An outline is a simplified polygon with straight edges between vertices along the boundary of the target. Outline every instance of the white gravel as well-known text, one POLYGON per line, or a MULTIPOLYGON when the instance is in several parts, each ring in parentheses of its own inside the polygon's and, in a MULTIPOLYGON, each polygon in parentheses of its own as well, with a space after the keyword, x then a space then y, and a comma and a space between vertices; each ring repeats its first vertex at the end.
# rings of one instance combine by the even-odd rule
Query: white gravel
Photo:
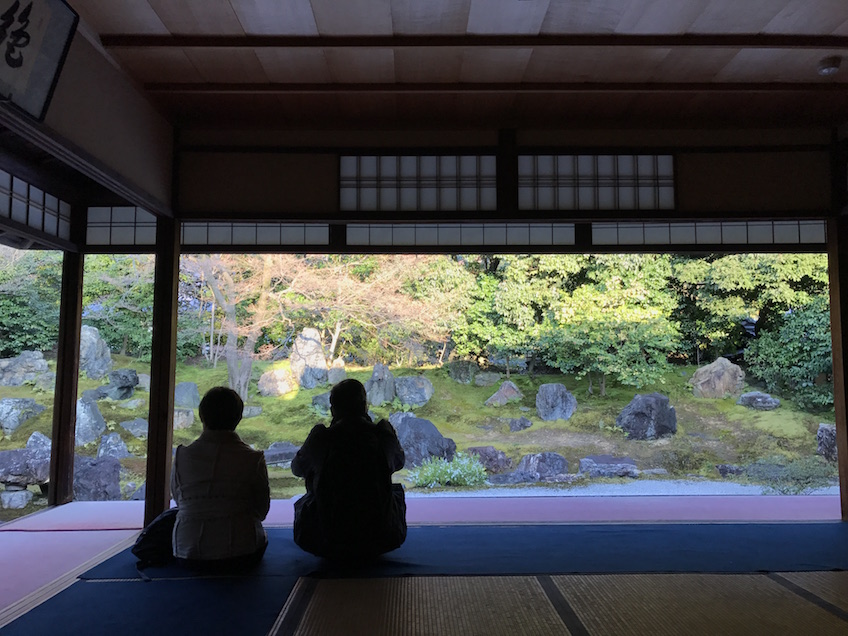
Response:
MULTIPOLYGON (((565 496, 569 497, 582 496, 637 496, 682 495, 690 496, 707 495, 762 495, 775 494, 760 486, 717 481, 657 480, 643 480, 617 484, 599 483, 567 487, 550 487, 538 486, 516 487, 492 486, 484 489, 472 490, 444 490, 428 492, 407 490, 406 498, 427 497, 542 497, 565 496)), ((812 491, 803 496, 820 495, 839 495, 838 485, 812 491)))

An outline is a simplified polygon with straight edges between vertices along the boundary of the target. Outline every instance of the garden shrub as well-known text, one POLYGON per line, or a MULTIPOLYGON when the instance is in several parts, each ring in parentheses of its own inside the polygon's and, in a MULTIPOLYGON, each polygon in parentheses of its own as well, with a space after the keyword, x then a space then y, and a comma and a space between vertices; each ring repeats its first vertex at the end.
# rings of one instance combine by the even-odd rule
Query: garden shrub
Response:
POLYGON ((807 456, 787 462, 781 458, 775 457, 759 460, 749 466, 746 470, 749 479, 764 485, 768 491, 783 495, 799 495, 831 485, 836 475, 835 467, 819 456, 807 456))
POLYGON ((448 461, 443 458, 430 458, 424 461, 420 467, 409 472, 409 477, 416 487, 433 488, 439 486, 478 486, 485 482, 487 474, 485 468, 475 456, 460 452, 457 452, 452 460, 448 461))

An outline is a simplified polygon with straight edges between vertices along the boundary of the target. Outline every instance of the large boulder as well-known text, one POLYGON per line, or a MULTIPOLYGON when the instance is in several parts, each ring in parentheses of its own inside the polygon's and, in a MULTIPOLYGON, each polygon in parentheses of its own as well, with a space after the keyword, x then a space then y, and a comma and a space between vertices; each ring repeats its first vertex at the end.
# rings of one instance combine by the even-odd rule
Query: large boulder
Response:
POLYGON ((12 358, 0 359, 0 386, 20 386, 27 382, 32 382, 37 380, 41 375, 49 373, 47 362, 45 361, 41 352, 31 351, 22 351, 19 356, 12 358))
POLYGON ((36 416, 45 410, 45 406, 38 404, 33 398, 4 398, 0 400, 0 427, 5 435, 9 435, 17 429, 26 421, 31 418, 36 416))
POLYGON ((136 389, 141 390, 148 392, 150 391, 150 386, 151 378, 149 374, 140 373, 137 375, 138 379, 138 383, 136 389))
POLYGON ((101 395, 114 400, 125 400, 131 398, 134 392, 134 387, 138 385, 138 373, 133 369, 126 368, 108 372, 109 383, 105 386, 99 388, 101 395))
POLYGON ((668 397, 658 393, 652 393, 644 395, 637 394, 616 418, 616 425, 623 429, 630 439, 643 440, 651 440, 675 434, 677 430, 676 413, 674 407, 670 405, 668 397))
POLYGON ((291 371, 295 382, 304 389, 313 389, 328 382, 328 369, 320 332, 313 328, 306 328, 299 334, 295 340, 290 358, 291 371))
POLYGON ((79 399, 76 405, 76 420, 75 443, 79 447, 99 440, 106 429, 106 424, 102 415, 96 402, 79 399))
POLYGON ((147 437, 148 431, 148 422, 142 418, 137 418, 132 420, 121 422, 119 425, 126 430, 131 433, 134 437, 139 438, 147 437))
POLYGON ((574 414, 577 404, 576 398, 569 392, 563 384, 553 383, 555 384, 544 384, 540 386, 536 396, 536 408, 538 416, 544 421, 563 420, 568 420, 574 414))
POLYGON ((376 364, 373 369, 371 377, 365 383, 365 387, 369 404, 376 406, 392 401, 396 395, 395 384, 395 378, 386 365, 382 364, 376 364))
POLYGON ((94 458, 75 455, 73 486, 74 490, 74 500, 79 501, 108 501, 121 499, 120 481, 120 472, 121 466, 119 461, 113 457, 94 458))
POLYGON ((25 489, 16 490, 5 490, 0 493, 0 506, 4 509, 23 509, 33 500, 33 494, 29 491, 25 489))
POLYGON ((492 446, 480 446, 478 447, 470 447, 465 450, 470 455, 476 455, 489 474, 502 473, 509 470, 512 466, 512 461, 504 452, 496 449, 492 446))
POLYGON ((347 378, 345 363, 341 357, 337 357, 328 370, 327 380, 330 385, 335 385, 347 378))
POLYGON ((608 455, 595 455, 586 457, 579 459, 579 468, 578 473, 584 476, 592 478, 607 477, 638 477, 640 473, 634 460, 628 457, 615 457, 608 455))
POLYGON ((311 402, 313 407, 322 415, 328 415, 331 409, 330 400, 330 392, 326 392, 315 396, 313 396, 311 402))
POLYGON ((277 466, 286 468, 290 466, 292 460, 296 454, 300 447, 289 442, 274 442, 264 452, 266 465, 271 466, 277 466))
POLYGON ((182 408, 174 408, 173 425, 174 430, 179 430, 189 428, 194 424, 194 412, 192 409, 182 408))
POLYGON ((516 470, 516 471, 490 475, 488 479, 489 483, 497 485, 510 485, 522 483, 534 483, 539 481, 539 477, 538 473, 533 472, 516 470))
POLYGON ((454 360, 448 363, 448 370, 449 376, 452 380, 461 384, 471 384, 479 369, 478 365, 472 361, 464 360, 454 360))
POLYGON ((432 422, 428 420, 412 416, 402 418, 395 426, 398 437, 405 454, 405 468, 418 466, 427 459, 434 457, 439 457, 449 460, 453 459, 456 449, 456 444, 452 439, 444 437, 432 422))
POLYGON ((195 409, 199 407, 201 399, 197 385, 192 382, 180 382, 175 386, 174 399, 174 406, 178 408, 195 409))
POLYGON ((563 474, 568 472, 568 461, 561 455, 554 452, 545 452, 541 453, 524 455, 521 459, 515 472, 522 473, 529 473, 537 476, 535 481, 543 481, 555 479, 558 475, 563 474))
POLYGON ((127 447, 117 432, 113 432, 102 437, 97 452, 97 457, 112 457, 120 459, 132 456, 127 447))
POLYGON ((502 406, 513 400, 521 399, 523 395, 516 385, 512 382, 508 380, 503 382, 499 388, 485 403, 486 406, 502 406))
POLYGON ((430 380, 422 376, 407 376, 395 379, 395 392, 402 404, 413 406, 423 406, 430 400, 434 393, 434 388, 430 380))
POLYGON ((109 346, 101 337, 98 329, 83 324, 81 329, 80 340, 80 356, 79 369, 80 373, 85 372, 90 379, 102 379, 112 368, 111 352, 109 346))
POLYGON ((525 417, 521 417, 519 418, 506 418, 506 422, 511 432, 517 432, 532 427, 532 421, 525 417))
POLYGON ((258 384, 258 388, 259 394, 265 397, 276 397, 289 393, 295 389, 297 385, 289 369, 282 368, 267 371, 261 375, 258 384))
POLYGON ((0 483, 22 487, 30 485, 40 485, 46 483, 49 478, 49 469, 51 454, 51 440, 45 435, 39 432, 34 432, 28 440, 25 448, 4 451, 0 451, 0 483))
POLYGON ((722 399, 730 396, 737 395, 741 392, 744 385, 745 373, 738 365, 734 364, 724 357, 720 357, 712 363, 698 369, 689 381, 693 388, 693 396, 701 398, 722 399))
POLYGON ((31 452, 34 456, 43 457, 49 459, 51 455, 52 445, 52 440, 47 436, 39 431, 35 431, 30 436, 26 444, 25 448, 31 452))
POLYGON ((756 391, 743 393, 736 402, 737 405, 741 405, 756 410, 763 411, 774 410, 780 406, 780 400, 762 392, 756 391))
POLYGON ((493 386, 499 382, 501 378, 501 373, 487 371, 485 372, 481 372, 475 375, 474 380, 475 386, 493 386))
POLYGON ((817 448, 817 454, 821 455, 827 460, 831 462, 837 462, 836 429, 835 424, 820 423, 816 434, 817 448))

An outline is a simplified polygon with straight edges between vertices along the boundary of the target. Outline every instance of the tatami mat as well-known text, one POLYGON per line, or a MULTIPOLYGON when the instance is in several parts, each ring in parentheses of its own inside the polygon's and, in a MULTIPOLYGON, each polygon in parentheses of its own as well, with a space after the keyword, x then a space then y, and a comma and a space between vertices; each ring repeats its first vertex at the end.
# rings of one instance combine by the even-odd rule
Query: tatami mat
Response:
POLYGON ((756 574, 639 574, 605 575, 416 577, 373 579, 300 579, 270 633, 275 636, 325 636, 343 634, 351 636, 495 635, 652 636, 706 635, 749 636, 787 634, 845 635, 848 631, 848 614, 840 609, 847 604, 845 572, 786 574, 793 581, 787 585, 780 575, 756 574))

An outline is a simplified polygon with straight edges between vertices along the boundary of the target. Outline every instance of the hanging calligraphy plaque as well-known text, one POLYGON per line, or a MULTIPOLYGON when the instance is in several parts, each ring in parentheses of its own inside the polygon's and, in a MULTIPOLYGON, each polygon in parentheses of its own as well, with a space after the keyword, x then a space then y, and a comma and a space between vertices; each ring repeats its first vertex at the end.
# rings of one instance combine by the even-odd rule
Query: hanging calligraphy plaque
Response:
POLYGON ((0 0, 0 101, 10 102, 39 120, 43 119, 70 45, 78 20, 78 14, 63 0, 0 0))

